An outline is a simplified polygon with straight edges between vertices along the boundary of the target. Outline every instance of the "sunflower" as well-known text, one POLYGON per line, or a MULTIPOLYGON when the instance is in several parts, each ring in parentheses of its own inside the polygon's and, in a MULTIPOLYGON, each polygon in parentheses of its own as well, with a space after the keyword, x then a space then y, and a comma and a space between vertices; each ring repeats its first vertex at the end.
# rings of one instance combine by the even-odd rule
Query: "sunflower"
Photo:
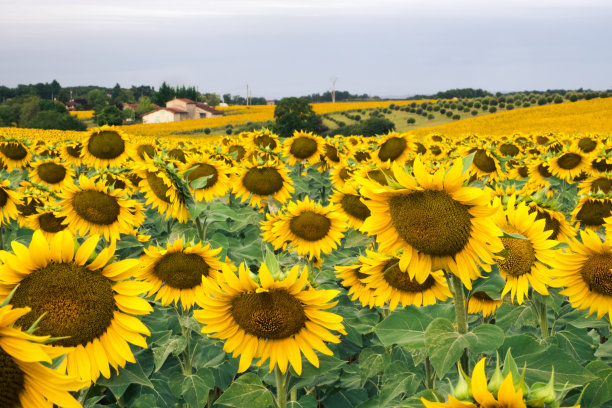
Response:
POLYGON ((0 141, 0 159, 8 171, 12 171, 12 170, 26 167, 32 159, 32 154, 26 144, 17 140, 0 141))
POLYGON ((544 160, 533 160, 529 166, 529 174, 531 180, 544 183, 548 185, 545 179, 553 176, 553 175, 550 169, 550 165, 544 160))
POLYGON ((83 141, 83 147, 81 151, 83 162, 91 167, 97 168, 112 167, 121 167, 128 159, 134 156, 128 137, 123 131, 118 128, 112 127, 105 125, 100 128, 96 128, 90 131, 83 141))
POLYGON ((246 132, 246 136, 251 147, 266 148, 272 151, 276 151, 281 145, 277 135, 273 133, 268 129, 263 129, 250 132, 246 132))
POLYGON ((120 189, 112 190, 102 183, 96 183, 82 174, 78 180, 80 185, 68 187, 62 192, 57 195, 64 199, 57 204, 63 208, 56 215, 60 217, 66 217, 65 222, 72 231, 78 231, 83 237, 87 234, 102 234, 107 240, 118 239, 121 233, 130 234, 142 218, 138 211, 135 201, 124 197, 125 191, 120 189))
POLYGON ((407 133, 390 132, 379 140, 379 148, 374 154, 374 160, 379 164, 394 162, 402 164, 412 155, 415 147, 409 138, 407 133))
POLYGON ((605 173, 612 172, 612 157, 608 157, 608 155, 603 156, 599 156, 592 159, 591 164, 591 168, 594 173, 605 173))
POLYGON ((583 196, 580 200, 576 207, 571 213, 572 221, 576 223, 581 227, 597 230, 604 224, 604 218, 609 217, 612 213, 612 198, 605 196, 583 196))
POLYGON ((577 148, 569 148, 560 152, 554 157, 548 160, 549 168, 552 174, 557 177, 570 182, 572 180, 583 172, 591 172, 591 164, 592 158, 577 148))
POLYGON ((608 313, 612 310, 612 245, 606 240, 602 241, 596 233, 590 230, 584 230, 579 233, 582 242, 574 241, 570 242, 570 251, 561 253, 556 266, 552 272, 555 286, 566 287, 560 294, 568 296, 570 302, 574 308, 589 309, 589 314, 596 312, 598 319, 608 313))
POLYGON ((247 149, 238 141, 235 141, 225 146, 224 147, 224 152, 237 162, 241 162, 247 153, 247 149))
POLYGON ((332 185, 336 188, 341 188, 347 181, 351 180, 357 168, 352 166, 348 163, 344 162, 332 168, 330 172, 330 180, 332 185))
POLYGON ((59 158, 52 159, 42 160, 32 163, 32 170, 29 171, 29 178, 35 183, 43 184, 50 187, 52 191, 60 191, 73 183, 74 171, 72 167, 61 162, 59 158))
POLYGON ((375 290, 366 286, 362 280, 370 276, 361 272, 362 263, 359 261, 353 265, 343 266, 336 266, 334 267, 336 278, 341 280, 340 284, 343 286, 348 288, 348 296, 351 296, 351 301, 359 300, 363 307, 373 308, 376 302, 376 298, 374 294, 375 290))
POLYGON ((492 181, 498 181, 504 178, 504 177, 499 160, 493 155, 489 149, 481 148, 473 148, 468 151, 468 153, 475 153, 469 171, 471 175, 479 179, 487 177, 492 181))
POLYGON ((53 359, 64 354, 55 348, 44 344, 50 336, 38 336, 27 333, 15 327, 16 321, 30 312, 30 308, 15 308, 11 305, 0 306, 0 406, 8 408, 51 408, 55 406, 76 408, 80 408, 81 404, 70 395, 70 391, 77 391, 88 385, 69 377, 45 366, 41 363, 51 364, 53 359))
POLYGON ((497 151, 501 156, 506 157, 516 157, 521 155, 522 151, 521 147, 517 143, 510 141, 503 142, 498 145, 497 151))
POLYGON ((472 294, 469 298, 468 305, 468 313, 475 314, 482 313, 484 318, 494 314, 496 309, 503 303, 503 299, 496 300, 491 297, 485 292, 481 291, 477 291, 472 294))
POLYGON ((100 182, 104 184, 110 189, 118 189, 125 190, 129 195, 132 191, 132 185, 128 177, 128 172, 122 169, 106 168, 97 170, 95 174, 90 177, 94 182, 98 183, 100 182))
POLYGON ((569 241, 575 239, 576 231, 566 219, 565 214, 559 211, 555 210, 555 207, 550 207, 543 203, 532 201, 526 201, 526 203, 529 207, 529 213, 535 212, 537 215, 536 220, 545 219, 545 224, 544 231, 552 231, 552 232, 548 239, 569 243, 569 241))
POLYGON ((181 168, 181 172, 188 183, 191 191, 197 202, 203 201, 210 202, 216 197, 222 197, 230 190, 230 171, 224 163, 214 160, 204 156, 200 156, 191 159, 184 164, 181 168), (209 177, 205 185, 199 188, 195 189, 191 186, 191 182, 202 177, 209 177))
POLYGON ((3 224, 9 223, 11 219, 17 219, 19 215, 19 210, 16 206, 22 202, 21 194, 9 188, 10 180, 2 180, 0 183, 0 226, 3 224))
POLYGON ((28 216, 35 214, 38 207, 44 206, 48 199, 48 192, 40 189, 28 182, 23 181, 21 184, 19 191, 20 199, 16 206, 18 213, 18 221, 20 226, 24 226, 28 216))
POLYGON ((286 167, 279 161, 274 160, 259 164, 254 162, 238 170, 237 179, 233 186, 233 192, 243 202, 249 199, 249 204, 253 206, 261 206, 263 200, 267 200, 269 196, 282 203, 286 202, 294 191, 293 182, 289 176, 286 167))
POLYGON ((321 253, 328 254, 337 247, 344 236, 347 220, 334 204, 324 207, 306 197, 304 201, 290 202, 278 217, 271 227, 271 242, 276 250, 287 245, 289 250, 297 250, 298 255, 306 256, 310 259, 320 258, 321 253))
POLYGON ((341 160, 341 154, 338 149, 338 147, 333 144, 329 142, 324 142, 324 153, 321 157, 321 161, 324 163, 317 169, 321 172, 332 168, 335 166, 340 164, 341 160))
POLYGON ((587 195, 591 193, 595 194, 600 193, 607 194, 612 191, 612 179, 609 175, 604 173, 596 176, 591 176, 581 182, 578 186, 579 190, 578 195, 587 195))
POLYGON ((500 274, 506 283, 501 295, 502 299, 509 291, 512 302, 516 297, 519 304, 523 304, 523 299, 527 297, 530 286, 539 293, 543 295, 549 295, 547 287, 551 285, 550 272, 549 267, 556 267, 557 251, 551 249, 559 243, 547 238, 551 235, 551 231, 545 231, 545 220, 536 220, 536 212, 529 213, 529 208, 523 203, 515 204, 515 195, 510 198, 506 211, 500 208, 495 217, 495 221, 498 227, 508 234, 521 234, 524 238, 515 238, 509 235, 501 238, 504 248, 498 255, 497 263, 500 274))
POLYGON ((283 280, 276 280, 263 263, 259 270, 259 284, 249 277, 249 270, 245 264, 240 264, 238 276, 228 268, 224 268, 217 278, 218 285, 211 286, 211 292, 208 296, 197 299, 203 309, 194 311, 194 318, 204 325, 202 332, 214 338, 225 340, 224 351, 240 358, 238 372, 246 372, 254 358, 259 358, 258 367, 269 359, 270 372, 277 366, 285 374, 289 363, 299 376, 302 371, 302 353, 314 367, 320 366, 315 350, 327 355, 334 354, 323 342, 340 343, 339 336, 332 333, 334 331, 345 334, 341 316, 324 310, 333 307, 337 302, 329 302, 340 292, 336 290, 316 290, 308 286, 308 272, 306 267, 299 275, 299 266, 294 266, 283 280))
POLYGON ((38 334, 64 338, 53 343, 53 348, 73 347, 62 366, 70 376, 85 381, 96 381, 101 373, 106 379, 110 377, 110 366, 116 368, 125 366, 126 361, 135 362, 128 342, 146 348, 146 342, 142 334, 149 335, 149 331, 133 314, 146 314, 152 311, 151 305, 137 295, 149 291, 150 283, 127 280, 138 270, 138 259, 128 259, 111 263, 115 250, 114 242, 93 260, 89 261, 99 240, 98 236, 89 237, 75 252, 75 239, 69 231, 58 232, 49 243, 41 231, 35 231, 29 248, 15 241, 11 243, 15 254, 0 251, 0 298, 15 291, 10 303, 17 307, 30 307, 32 311, 18 320, 19 326, 28 327, 44 314, 37 327, 38 334))
POLYGON ((74 166, 78 166, 82 164, 81 153, 82 155, 82 144, 78 141, 66 141, 62 144, 60 157, 68 163, 74 166))
POLYGON ((182 223, 186 223, 190 216, 186 204, 189 193, 180 176, 175 170, 173 166, 146 158, 145 162, 136 164, 134 168, 137 176, 141 179, 137 187, 143 191, 146 199, 146 204, 151 204, 153 208, 157 208, 158 212, 163 215, 167 219, 171 216, 175 218, 182 223))
POLYGON ((336 205, 339 210, 347 217, 349 226, 358 229, 370 215, 370 210, 361 200, 359 193, 353 183, 346 183, 333 193, 330 198, 330 202, 336 205))
POLYGON ((28 216, 25 221, 25 226, 32 230, 40 230, 45 236, 49 240, 55 235, 61 231, 65 230, 69 226, 65 223, 66 217, 64 216, 60 216, 59 212, 62 208, 58 206, 45 206, 37 209, 35 214, 28 216))
POLYGON ((489 206, 490 197, 487 191, 471 187, 461 187, 468 174, 462 174, 462 159, 457 159, 448 171, 443 166, 431 176, 418 157, 413 166, 414 178, 397 165, 392 168, 397 182, 394 187, 382 186, 370 181, 362 187, 361 194, 371 213, 359 230, 375 236, 381 252, 393 255, 402 250, 399 268, 407 271, 410 277, 422 284, 430 276, 430 272, 444 269, 458 276, 467 288, 471 288, 471 280, 480 277, 479 267, 489 272, 494 261, 493 254, 499 252, 504 248, 499 237, 502 233, 494 223, 492 217, 496 209, 489 206))
POLYGON ((157 149, 153 144, 149 143, 141 143, 135 146, 135 148, 137 157, 142 160, 145 160, 146 157, 150 158, 154 158, 157 154, 157 149))
POLYGON ((282 150, 283 156, 288 157, 287 164, 292 166, 298 163, 312 165, 317 163, 321 160, 321 156, 325 155, 325 144, 322 138, 312 134, 312 132, 299 131, 295 130, 292 137, 289 137, 284 141, 282 150))
POLYGON ((399 258, 382 254, 367 250, 367 257, 359 257, 362 263, 361 274, 368 276, 360 280, 369 289, 374 290, 375 304, 380 307, 387 303, 392 312, 400 302, 403 307, 410 305, 420 307, 435 304, 437 300, 444 301, 451 296, 442 270, 431 272, 425 280, 420 283, 399 267, 399 258))
POLYGON ((575 139, 573 147, 577 148, 584 153, 590 153, 596 150, 600 146, 600 142, 597 138, 590 136, 583 136, 585 137, 575 139))
POLYGON ((223 248, 210 249, 210 244, 204 246, 200 244, 190 245, 183 245, 183 240, 175 240, 172 245, 168 244, 164 250, 152 246, 144 250, 145 254, 139 259, 144 271, 141 278, 153 284, 147 296, 155 295, 155 300, 161 300, 162 305, 167 305, 171 303, 178 304, 179 299, 184 310, 190 309, 193 305, 196 298, 205 296, 207 279, 214 279, 225 264, 233 271, 237 268, 230 261, 223 262, 216 257, 223 248))

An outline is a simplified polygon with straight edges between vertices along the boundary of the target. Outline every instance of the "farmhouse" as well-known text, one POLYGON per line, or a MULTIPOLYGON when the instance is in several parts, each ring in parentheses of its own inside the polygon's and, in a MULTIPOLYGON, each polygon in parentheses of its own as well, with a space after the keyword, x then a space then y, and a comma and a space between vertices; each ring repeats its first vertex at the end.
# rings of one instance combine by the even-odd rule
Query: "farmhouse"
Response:
POLYGON ((193 101, 189 99, 174 99, 167 102, 165 108, 159 108, 142 116, 143 124, 154 123, 159 123, 170 122, 193 119, 210 118, 208 117, 222 116, 222 112, 218 111, 206 104, 193 101))

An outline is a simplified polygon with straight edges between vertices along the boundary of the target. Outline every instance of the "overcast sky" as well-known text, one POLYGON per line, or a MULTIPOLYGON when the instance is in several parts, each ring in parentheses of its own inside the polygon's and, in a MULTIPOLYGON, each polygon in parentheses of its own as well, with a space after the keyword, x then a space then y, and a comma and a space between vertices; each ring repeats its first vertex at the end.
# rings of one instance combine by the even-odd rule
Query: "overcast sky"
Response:
POLYGON ((589 88, 599 90, 612 88, 612 2, 607 0, 338 0, 29 0, 0 0, 0 85, 14 87, 20 83, 49 82, 56 78, 63 87, 78 85, 122 86, 151 85, 158 89, 163 80, 173 85, 195 85, 202 92, 244 94, 248 83, 252 95, 273 98, 303 95, 330 90, 332 76, 337 78, 336 89, 382 96, 405 96, 461 87, 483 88, 492 91, 506 91, 589 88))

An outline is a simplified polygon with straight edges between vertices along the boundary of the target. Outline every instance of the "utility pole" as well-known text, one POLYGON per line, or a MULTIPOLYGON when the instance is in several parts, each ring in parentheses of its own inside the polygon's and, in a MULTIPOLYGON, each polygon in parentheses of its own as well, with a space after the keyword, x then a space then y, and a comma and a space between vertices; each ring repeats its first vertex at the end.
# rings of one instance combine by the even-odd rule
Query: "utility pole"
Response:
POLYGON ((335 85, 338 78, 334 76, 333 75, 330 79, 330 80, 332 84, 331 97, 332 95, 332 103, 335 103, 335 85))
POLYGON ((248 108, 249 104, 249 88, 247 83, 246 88, 246 105, 248 108))

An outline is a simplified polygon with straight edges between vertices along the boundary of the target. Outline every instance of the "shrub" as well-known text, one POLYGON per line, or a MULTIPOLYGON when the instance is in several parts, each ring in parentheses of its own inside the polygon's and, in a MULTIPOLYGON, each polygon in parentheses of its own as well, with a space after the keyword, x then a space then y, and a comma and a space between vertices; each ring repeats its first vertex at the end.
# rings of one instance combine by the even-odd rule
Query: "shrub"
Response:
POLYGON ((473 110, 472 109, 471 114, 474 116, 478 115, 478 111, 477 110, 473 110))
POLYGON ((411 117, 412 118, 408 118, 407 121, 408 124, 414 124, 416 121, 416 119, 411 117))
POLYGON ((455 120, 459 120, 461 118, 459 114, 456 114, 452 116, 452 119, 455 120))
POLYGON ((497 110, 498 109, 494 106, 491 106, 488 110, 489 113, 495 113, 497 110))

